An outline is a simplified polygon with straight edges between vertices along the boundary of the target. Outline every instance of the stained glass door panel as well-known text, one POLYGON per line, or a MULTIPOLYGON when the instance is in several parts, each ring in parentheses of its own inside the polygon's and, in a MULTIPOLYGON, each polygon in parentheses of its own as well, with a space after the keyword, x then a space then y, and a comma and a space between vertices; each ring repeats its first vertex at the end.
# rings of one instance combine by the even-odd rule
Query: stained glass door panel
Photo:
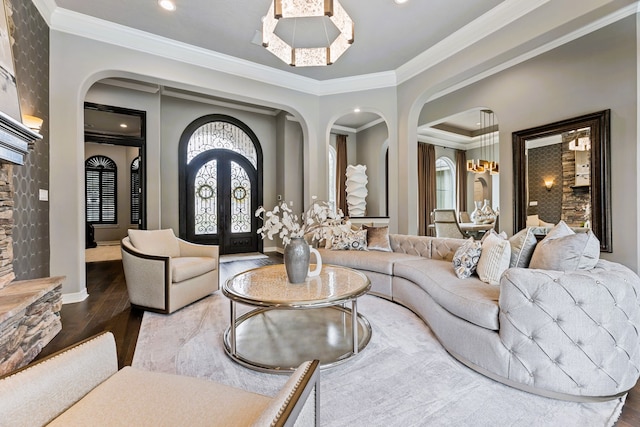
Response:
POLYGON ((257 220, 253 214, 257 208, 257 172, 249 160, 240 154, 228 151, 214 149, 201 154, 189 164, 188 174, 189 186, 188 192, 187 233, 188 240, 199 243, 218 244, 222 254, 258 251, 257 220))

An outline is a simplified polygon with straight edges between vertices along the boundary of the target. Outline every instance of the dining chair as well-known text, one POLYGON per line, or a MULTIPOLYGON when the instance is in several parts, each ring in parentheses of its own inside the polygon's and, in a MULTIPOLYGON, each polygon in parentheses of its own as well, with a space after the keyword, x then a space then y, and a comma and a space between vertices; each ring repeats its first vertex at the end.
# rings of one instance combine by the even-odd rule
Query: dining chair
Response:
POLYGON ((457 219, 456 211, 452 209, 436 209, 433 211, 434 225, 435 225, 436 237, 460 238, 463 239, 469 237, 460 228, 457 219))

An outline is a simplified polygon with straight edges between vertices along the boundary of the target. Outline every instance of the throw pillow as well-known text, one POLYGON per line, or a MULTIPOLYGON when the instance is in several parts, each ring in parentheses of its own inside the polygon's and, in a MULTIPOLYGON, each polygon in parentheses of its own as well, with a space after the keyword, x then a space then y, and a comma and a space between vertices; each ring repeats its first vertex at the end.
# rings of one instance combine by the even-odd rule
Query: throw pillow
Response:
POLYGON ((509 241, 505 240, 497 234, 489 234, 484 240, 480 257, 477 268, 477 273, 481 280, 492 285, 499 285, 500 278, 503 272, 509 268, 511 253, 511 247, 509 241))
POLYGON ((392 252, 390 245, 388 226, 378 227, 372 227, 363 225, 363 229, 367 230, 367 249, 388 252, 392 252))
POLYGON ((495 229, 491 229, 486 232, 485 232, 480 241, 483 242, 484 242, 486 238, 490 235, 493 235, 501 238, 504 240, 508 239, 507 238, 507 236, 506 232, 503 231, 499 233, 496 232, 495 229))
POLYGON ((180 257, 180 249, 178 241, 172 229, 156 230, 142 230, 130 229, 128 231, 128 235, 133 246, 140 251, 150 255, 174 257, 180 257))
POLYGON ((332 237, 331 250, 367 250, 367 230, 356 230, 358 231, 353 231, 339 234, 332 237))
POLYGON ((323 226, 318 232, 319 237, 321 242, 324 241, 324 249, 332 249, 332 246, 334 238, 337 239, 343 234, 352 232, 351 223, 345 223, 341 224, 328 226, 323 226))
POLYGON ((533 232, 533 227, 528 227, 513 235, 509 240, 511 247, 511 252, 510 267, 521 267, 525 268, 529 266, 530 261, 537 244, 537 240, 533 232))
POLYGON ((564 221, 560 221, 536 247, 532 256, 529 268, 551 270, 565 271, 584 270, 593 268, 598 263, 600 252, 600 242, 590 229, 585 233, 576 233, 568 227, 564 221))
POLYGON ((474 241, 473 237, 468 238, 464 244, 457 249, 453 257, 453 266, 455 274, 458 278, 463 279, 470 277, 476 271, 477 265, 481 255, 482 245, 480 241, 474 241))

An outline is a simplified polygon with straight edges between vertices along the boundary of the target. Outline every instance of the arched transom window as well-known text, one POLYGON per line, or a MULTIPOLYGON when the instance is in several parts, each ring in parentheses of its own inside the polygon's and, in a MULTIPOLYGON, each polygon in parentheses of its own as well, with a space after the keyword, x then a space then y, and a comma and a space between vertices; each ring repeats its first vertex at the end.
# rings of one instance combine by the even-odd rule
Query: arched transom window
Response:
POLYGON ((199 127, 192 135, 189 141, 187 151, 187 163, 189 163, 199 154, 212 149, 227 149, 235 152, 241 154, 249 160, 253 166, 257 169, 257 154, 254 143, 249 136, 240 128, 231 123, 220 121, 213 121, 205 124, 199 127))

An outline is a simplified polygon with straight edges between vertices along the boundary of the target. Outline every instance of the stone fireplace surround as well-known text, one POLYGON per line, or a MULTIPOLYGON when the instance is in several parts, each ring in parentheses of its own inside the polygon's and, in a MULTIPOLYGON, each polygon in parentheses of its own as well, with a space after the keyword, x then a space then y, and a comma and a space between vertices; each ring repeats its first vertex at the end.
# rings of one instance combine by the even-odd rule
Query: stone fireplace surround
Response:
POLYGON ((30 280, 15 281, 15 275, 13 269, 13 247, 12 234, 14 222, 13 215, 14 206, 13 195, 13 168, 24 164, 24 156, 28 154, 29 144, 42 137, 10 117, 0 112, 0 376, 27 364, 35 358, 41 350, 62 328, 60 313, 62 305, 62 282, 65 277, 52 277, 30 280))

